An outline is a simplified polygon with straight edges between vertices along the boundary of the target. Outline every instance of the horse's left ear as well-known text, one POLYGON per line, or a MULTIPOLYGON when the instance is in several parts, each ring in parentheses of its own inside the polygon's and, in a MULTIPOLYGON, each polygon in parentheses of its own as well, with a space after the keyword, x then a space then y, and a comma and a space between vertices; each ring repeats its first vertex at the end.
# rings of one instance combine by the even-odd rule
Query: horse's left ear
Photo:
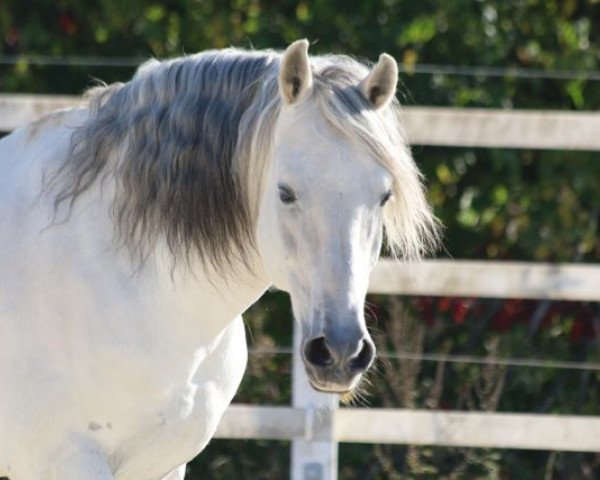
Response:
POLYGON ((279 78, 279 89, 284 103, 290 105, 296 102, 303 97, 312 86, 313 81, 311 69, 308 56, 308 50, 309 42, 305 39, 295 41, 289 45, 284 54, 280 65, 279 78))
POLYGON ((363 81, 359 84, 359 88, 364 97, 370 102, 374 109, 378 109, 388 104, 394 96, 396 91, 398 75, 398 67, 395 59, 388 54, 384 53, 379 56, 379 61, 363 81))

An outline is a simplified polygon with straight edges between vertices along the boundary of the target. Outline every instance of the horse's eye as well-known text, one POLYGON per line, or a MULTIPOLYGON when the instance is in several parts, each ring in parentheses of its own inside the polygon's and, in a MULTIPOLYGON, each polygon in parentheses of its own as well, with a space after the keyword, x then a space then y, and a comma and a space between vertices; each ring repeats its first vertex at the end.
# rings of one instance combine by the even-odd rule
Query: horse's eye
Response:
POLYGON ((279 197, 280 201, 284 204, 291 204, 295 202, 296 200, 296 196, 292 189, 289 187, 285 185, 279 185, 279 197))
POLYGON ((392 195, 392 191, 390 190, 388 190, 383 196, 381 199, 380 204, 381 207, 383 207, 391 197, 392 195))

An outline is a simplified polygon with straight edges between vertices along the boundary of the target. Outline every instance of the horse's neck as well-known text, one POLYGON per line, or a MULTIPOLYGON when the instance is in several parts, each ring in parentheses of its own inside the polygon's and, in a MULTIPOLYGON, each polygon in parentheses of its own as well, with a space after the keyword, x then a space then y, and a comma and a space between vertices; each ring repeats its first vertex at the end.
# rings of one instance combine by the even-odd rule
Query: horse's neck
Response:
POLYGON ((268 287, 269 283, 257 257, 249 260, 254 267, 252 271, 240 262, 232 264, 226 271, 215 271, 202 265, 199 261, 174 267, 169 252, 159 250, 158 259, 148 267, 156 272, 158 283, 162 285, 163 292, 167 297, 165 302, 174 304, 178 311, 178 318, 191 323, 183 326, 186 335, 190 336, 197 332, 198 340, 206 338, 207 340, 218 333, 256 301, 268 287))
MULTIPOLYGON (((122 283, 126 286, 122 293, 114 292, 116 303, 123 302, 131 305, 138 304, 141 319, 131 319, 132 324, 141 320, 156 326, 158 330, 169 329, 175 340, 190 341, 190 346, 208 344, 237 317, 256 301, 270 284, 257 254, 247 260, 253 268, 252 272, 240 261, 234 261, 223 271, 213 269, 192 258, 189 262, 182 258, 174 258, 164 239, 157 239, 156 244, 144 262, 140 265, 139 258, 125 247, 117 248, 110 254, 114 231, 114 218, 111 214, 115 193, 113 184, 96 182, 74 205, 70 215, 67 201, 58 214, 58 219, 69 218, 68 224, 51 229, 46 233, 60 245, 68 244, 62 239, 61 232, 70 232, 84 248, 74 247, 71 257, 75 258, 73 268, 75 272, 89 261, 88 254, 92 255, 91 261, 96 264, 106 278, 113 278, 115 285, 122 283), (157 312, 152 311, 152 305, 156 306, 157 312)), ((78 125, 85 117, 85 110, 64 113, 65 119, 58 128, 67 130, 66 139, 72 125, 78 125)), ((53 204, 48 204, 46 213, 40 223, 41 228, 47 225, 47 219, 52 217, 53 204)), ((60 158, 66 152, 67 140, 55 156, 60 158)))

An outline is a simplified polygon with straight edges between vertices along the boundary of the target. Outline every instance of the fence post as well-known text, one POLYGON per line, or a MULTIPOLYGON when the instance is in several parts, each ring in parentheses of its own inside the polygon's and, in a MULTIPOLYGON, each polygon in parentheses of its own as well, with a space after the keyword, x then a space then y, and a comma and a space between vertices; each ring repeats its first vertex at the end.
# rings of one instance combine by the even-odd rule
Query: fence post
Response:
POLYGON ((309 385, 300 354, 302 336, 300 327, 297 321, 294 321, 294 341, 292 383, 292 399, 294 407, 306 409, 305 437, 292 440, 291 471, 290 480, 337 480, 338 460, 338 445, 333 436, 333 423, 334 413, 339 404, 338 396, 314 391, 309 385))

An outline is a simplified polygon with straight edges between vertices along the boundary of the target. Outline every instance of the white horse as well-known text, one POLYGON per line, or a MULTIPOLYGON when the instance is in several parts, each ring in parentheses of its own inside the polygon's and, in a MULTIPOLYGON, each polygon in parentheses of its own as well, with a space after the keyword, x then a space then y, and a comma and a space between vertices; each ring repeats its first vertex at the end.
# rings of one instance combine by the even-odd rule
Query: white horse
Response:
POLYGON ((313 388, 328 392, 345 392, 354 388, 376 353, 362 317, 369 274, 379 255, 384 224, 391 249, 398 254, 416 258, 436 240, 436 223, 425 200, 420 176, 406 144, 395 98, 398 65, 384 53, 372 70, 345 56, 308 57, 306 39, 278 52, 213 51, 165 62, 151 61, 142 66, 130 82, 91 90, 86 107, 56 112, 18 130, 0 141, 0 475, 15 480, 182 480, 186 463, 206 446, 240 382, 248 357, 241 314, 272 284, 290 293, 295 316, 302 326, 304 363, 313 388))

